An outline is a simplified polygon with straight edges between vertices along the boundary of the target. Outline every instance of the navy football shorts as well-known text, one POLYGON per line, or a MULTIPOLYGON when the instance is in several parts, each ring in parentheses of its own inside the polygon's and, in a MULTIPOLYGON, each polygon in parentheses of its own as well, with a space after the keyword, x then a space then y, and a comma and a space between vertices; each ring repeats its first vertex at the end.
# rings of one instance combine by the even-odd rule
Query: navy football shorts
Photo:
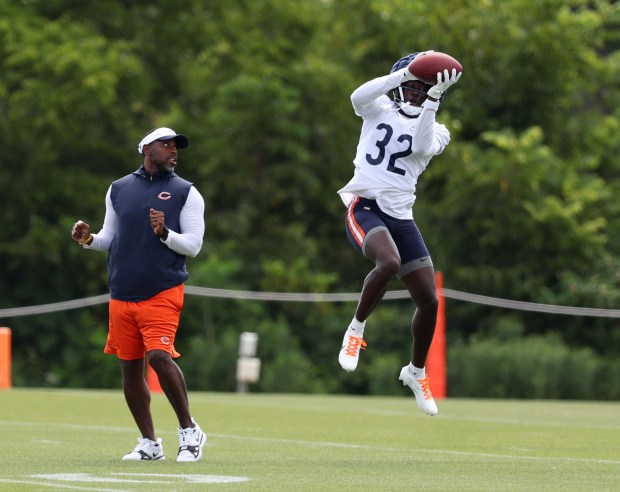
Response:
POLYGON ((349 242, 359 251, 363 254, 368 239, 378 231, 387 230, 392 237, 397 247, 401 260, 401 267, 397 276, 401 278, 412 271, 433 265, 432 260, 417 226, 413 220, 393 218, 382 211, 374 200, 356 197, 349 206, 346 218, 346 232, 349 242))

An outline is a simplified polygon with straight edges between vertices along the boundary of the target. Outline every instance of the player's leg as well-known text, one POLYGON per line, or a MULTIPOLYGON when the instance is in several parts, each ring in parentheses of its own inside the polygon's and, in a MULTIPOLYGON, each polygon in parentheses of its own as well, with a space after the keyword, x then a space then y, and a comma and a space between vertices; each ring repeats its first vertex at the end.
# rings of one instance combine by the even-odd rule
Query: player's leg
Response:
POLYGON ((364 249, 364 253, 370 260, 374 261, 375 266, 365 278, 357 307, 355 313, 355 318, 362 322, 366 321, 377 305, 382 299, 387 289, 388 284, 398 273, 400 266, 400 256, 396 246, 390 234, 387 229, 380 229, 373 233, 367 238, 364 249))
POLYGON ((430 389, 430 381, 425 369, 426 361, 434 333, 437 315, 437 308, 438 304, 436 295, 434 270, 432 266, 415 270, 405 275, 402 279, 417 307, 414 314, 411 327, 413 340, 411 362, 407 365, 402 367, 399 378, 405 386, 409 386, 415 395, 417 406, 428 415, 436 415, 438 411, 430 389))
POLYGON ((415 396, 418 407, 429 415, 435 415, 438 411, 430 390, 429 380, 425 370, 426 360, 434 334, 437 316, 438 302, 435 283, 435 274, 432 262, 421 235, 414 221, 403 223, 395 233, 395 240, 403 257, 403 262, 399 276, 406 287, 416 308, 413 317, 411 326, 412 340, 412 351, 411 362, 402 368, 399 377, 403 384, 411 388, 415 396))
POLYGON ((411 329, 413 342, 412 347, 412 356, 411 363, 416 367, 421 368, 425 367, 427 357, 434 334, 437 316, 438 302, 436 291, 434 267, 431 266, 418 269, 410 272, 401 279, 409 292, 416 307, 412 320, 411 329))
POLYGON ((363 336, 366 321, 383 297, 390 281, 398 273, 400 266, 400 255, 376 203, 372 200, 358 199, 350 205, 347 215, 346 224, 347 237, 353 246, 374 262, 374 267, 365 278, 356 311, 355 315, 345 333, 339 354, 339 362, 343 369, 351 371, 356 369, 359 359, 360 350, 366 346, 363 336))

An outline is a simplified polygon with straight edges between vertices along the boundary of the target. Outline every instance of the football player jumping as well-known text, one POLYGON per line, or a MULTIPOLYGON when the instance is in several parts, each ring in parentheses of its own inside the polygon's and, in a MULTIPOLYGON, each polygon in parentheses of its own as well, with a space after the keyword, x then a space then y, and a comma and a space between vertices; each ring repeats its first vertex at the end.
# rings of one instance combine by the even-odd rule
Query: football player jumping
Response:
POLYGON ((411 361, 401 369, 399 380, 413 391, 418 407, 427 415, 436 415, 438 411, 431 393, 425 367, 436 324, 438 304, 433 263, 413 216, 412 208, 414 204, 417 180, 434 156, 440 154, 450 142, 450 134, 445 126, 436 122, 435 118, 443 93, 460 79, 461 72, 445 70, 437 73, 437 84, 431 85, 415 78, 407 68, 418 53, 412 53, 396 61, 389 74, 368 81, 353 92, 351 98, 355 113, 364 120, 354 162, 354 177, 338 192, 348 209, 346 216, 346 234, 353 247, 374 262, 374 267, 365 278, 355 314, 345 334, 339 356, 339 362, 344 370, 353 371, 357 367, 360 349, 367 347, 363 337, 366 321, 386 292, 388 284, 396 275, 407 288, 416 307, 411 326, 413 340, 411 361))

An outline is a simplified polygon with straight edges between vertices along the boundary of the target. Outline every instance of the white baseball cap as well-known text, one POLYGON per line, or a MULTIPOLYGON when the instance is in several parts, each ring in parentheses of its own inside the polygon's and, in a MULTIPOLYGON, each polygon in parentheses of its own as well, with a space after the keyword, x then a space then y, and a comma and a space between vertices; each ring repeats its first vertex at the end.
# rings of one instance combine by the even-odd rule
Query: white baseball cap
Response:
POLYGON ((182 149, 188 147, 189 143, 188 138, 182 134, 178 134, 172 129, 166 127, 162 127, 156 129, 149 133, 142 139, 138 145, 138 152, 142 154, 144 146, 149 144, 157 140, 169 140, 173 139, 176 140, 177 148, 182 149))

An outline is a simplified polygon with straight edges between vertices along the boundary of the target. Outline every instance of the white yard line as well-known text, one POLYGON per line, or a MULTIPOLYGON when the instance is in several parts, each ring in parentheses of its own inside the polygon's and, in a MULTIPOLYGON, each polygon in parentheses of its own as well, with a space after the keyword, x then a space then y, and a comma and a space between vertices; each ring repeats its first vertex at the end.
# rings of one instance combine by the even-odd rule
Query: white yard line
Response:
MULTIPOLYGON (((538 456, 475 452, 434 449, 415 449, 408 447, 389 447, 349 443, 276 438, 252 436, 247 436, 213 433, 207 433, 210 438, 217 438, 227 440, 237 440, 253 442, 260 442, 290 444, 309 447, 323 447, 371 450, 380 452, 413 453, 430 453, 440 455, 453 455, 501 459, 514 460, 556 461, 561 462, 609 464, 612 465, 620 465, 620 460, 610 460, 587 458, 555 457, 542 457, 538 456)), ((48 428, 53 427, 74 429, 88 432, 99 431, 108 432, 112 430, 120 432, 133 432, 134 428, 128 428, 84 425, 74 424, 8 421, 0 421, 0 426, 6 425, 30 427, 34 426, 48 428)), ((161 434, 175 434, 170 431, 158 431, 161 434)), ((215 445, 211 440, 207 445, 215 445)))

